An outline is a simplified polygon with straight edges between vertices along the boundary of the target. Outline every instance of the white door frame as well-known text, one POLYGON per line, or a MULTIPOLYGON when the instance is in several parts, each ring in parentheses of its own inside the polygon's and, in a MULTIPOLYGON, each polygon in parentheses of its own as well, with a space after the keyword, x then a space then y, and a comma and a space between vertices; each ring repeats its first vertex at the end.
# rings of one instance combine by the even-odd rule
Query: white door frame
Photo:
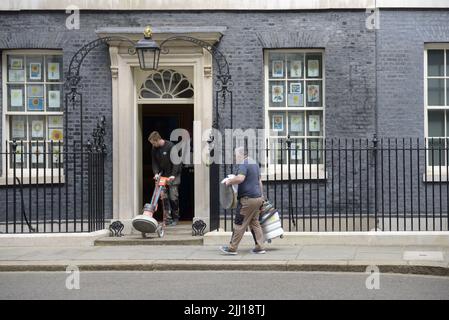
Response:
MULTIPOLYGON (((112 73, 113 139, 113 220, 119 220, 126 225, 123 233, 131 233, 131 219, 141 211, 142 187, 142 177, 141 148, 141 127, 139 121, 139 112, 137 94, 136 72, 142 72, 139 68, 137 55, 129 55, 126 47, 110 46, 111 68, 112 73)), ((211 128, 212 124, 213 93, 212 64, 212 57, 207 51, 196 47, 192 44, 191 49, 184 47, 180 53, 170 49, 170 54, 161 55, 160 60, 161 68, 167 67, 186 66, 193 68, 194 106, 194 121, 198 121, 202 126, 201 135, 203 130, 211 128)), ((194 164, 194 200, 195 215, 194 220, 201 219, 209 226, 209 189, 209 168, 204 164, 194 164)), ((194 141, 195 153, 203 149, 206 142, 202 142, 198 147, 194 141)), ((152 102, 160 104, 160 100, 152 102)), ((194 136, 198 134, 195 130, 194 136)))

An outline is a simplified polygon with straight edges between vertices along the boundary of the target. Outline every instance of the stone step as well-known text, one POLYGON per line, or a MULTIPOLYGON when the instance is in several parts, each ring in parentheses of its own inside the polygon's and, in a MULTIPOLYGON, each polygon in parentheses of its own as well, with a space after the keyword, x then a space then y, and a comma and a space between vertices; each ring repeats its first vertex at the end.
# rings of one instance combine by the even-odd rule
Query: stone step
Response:
POLYGON ((95 246, 116 246, 149 245, 203 245, 203 236, 192 236, 192 231, 191 224, 181 223, 179 225, 172 227, 166 227, 165 234, 161 239, 155 234, 147 234, 145 238, 139 233, 117 237, 106 236, 95 240, 95 246))

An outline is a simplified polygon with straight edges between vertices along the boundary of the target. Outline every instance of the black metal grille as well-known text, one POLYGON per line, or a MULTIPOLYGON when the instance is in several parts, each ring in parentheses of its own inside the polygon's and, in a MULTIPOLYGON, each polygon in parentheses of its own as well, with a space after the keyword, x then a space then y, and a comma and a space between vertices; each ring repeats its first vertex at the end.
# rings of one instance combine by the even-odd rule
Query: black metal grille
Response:
MULTIPOLYGON (((449 139, 437 138, 422 139, 412 138, 377 138, 371 139, 324 139, 314 147, 303 145, 294 149, 295 139, 280 139, 280 144, 270 145, 267 140, 265 148, 249 154, 261 163, 264 195, 275 204, 280 213, 284 229, 293 231, 449 231, 448 211, 449 207, 448 147, 449 139)), ((225 210, 221 215, 221 227, 227 230, 232 229, 233 210, 225 210)))
POLYGON ((7 145, 6 151, 1 153, 1 160, 4 180, 0 189, 0 233, 20 233, 37 232, 41 233, 64 232, 89 232, 104 229, 104 162, 105 154, 104 150, 90 147, 82 149, 74 145, 66 151, 61 142, 51 142, 47 147, 47 143, 42 143, 42 148, 32 152, 31 142, 15 141, 7 145), (57 153, 53 150, 63 150, 57 153), (23 147, 29 144, 28 148, 23 147))

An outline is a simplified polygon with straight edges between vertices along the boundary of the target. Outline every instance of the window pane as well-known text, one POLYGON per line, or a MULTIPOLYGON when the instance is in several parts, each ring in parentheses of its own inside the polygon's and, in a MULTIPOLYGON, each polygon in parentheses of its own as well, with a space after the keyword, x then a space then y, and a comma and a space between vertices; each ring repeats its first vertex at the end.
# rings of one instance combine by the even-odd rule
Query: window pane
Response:
POLYGON ((313 112, 308 112, 307 115, 307 124, 306 122, 307 128, 307 135, 312 136, 322 136, 323 134, 322 126, 323 126, 322 116, 322 112, 320 111, 315 111, 313 112))
POLYGON ((443 76, 444 74, 444 50, 428 50, 428 76, 443 76))
POLYGON ((14 154, 14 148, 12 143, 11 142, 9 146, 10 158, 10 167, 11 169, 18 168, 27 168, 28 159, 27 156, 28 145, 25 143, 20 142, 19 144, 18 142, 14 154))
POLYGON ((63 168, 63 160, 64 156, 63 151, 63 144, 59 142, 54 142, 52 143, 48 143, 48 160, 47 158, 48 167, 54 169, 59 167, 63 168))
POLYGON ((44 86, 42 85, 28 85, 27 88, 27 107, 28 111, 44 111, 44 86))
POLYGON ((281 53, 276 53, 270 52, 269 55, 269 77, 272 78, 285 78, 285 58, 285 54, 281 53))
POLYGON ((63 117, 61 116, 49 116, 47 117, 48 121, 48 140, 58 141, 63 140, 63 117))
POLYGON ((8 81, 11 82, 24 82, 25 80, 25 72, 24 57, 22 56, 8 56, 8 81))
POLYGON ((445 132, 444 127, 444 111, 442 110, 439 110, 435 111, 429 111, 428 114, 428 129, 429 137, 444 137, 445 132))
POLYGON ((322 69, 321 71, 322 65, 322 55, 319 53, 309 53, 311 54, 306 54, 306 64, 307 78, 321 78, 322 76, 322 69))
POLYGON ((322 164, 323 162, 323 146, 322 139, 308 139, 308 144, 307 149, 306 156, 308 160, 307 162, 313 164, 322 164))
POLYGON ((50 56, 46 56, 46 81, 51 82, 61 82, 63 78, 62 57, 61 55, 52 55, 50 56))
POLYGON ((10 123, 10 140, 27 140, 27 122, 26 124, 27 119, 26 116, 12 116, 11 115, 9 125, 10 123))
POLYGON ((304 78, 304 54, 302 53, 296 53, 294 54, 287 54, 287 68, 288 78, 304 78))
POLYGON ((8 111, 24 111, 25 109, 25 89, 24 85, 8 85, 8 96, 7 94, 8 102, 8 111))
POLYGON ((44 148, 44 142, 35 142, 37 143, 32 143, 31 148, 31 167, 34 168, 42 168, 44 167, 45 155, 46 151, 44 148))
POLYGON ((269 84, 269 101, 270 107, 285 107, 286 103, 285 98, 286 94, 285 93, 285 83, 282 81, 270 81, 269 84))
POLYGON ((310 107, 321 107, 322 105, 322 82, 321 80, 319 81, 307 81, 306 84, 306 105, 310 107))
POLYGON ((269 113, 270 129, 273 131, 269 134, 272 135, 276 134, 279 136, 286 136, 286 113, 284 112, 276 112, 270 111, 269 113))
MULTIPOLYGON (((305 157, 306 152, 305 151, 304 139, 292 139, 292 141, 290 149, 290 163, 293 164, 302 164, 305 157)), ((296 176, 295 176, 291 178, 296 178, 296 176)), ((299 179, 302 176, 298 176, 299 179)), ((298 170, 299 172, 299 167, 298 170)))
POLYGON ((445 151, 444 147, 445 143, 444 139, 438 138, 430 138, 429 141, 428 162, 430 166, 437 166, 444 165, 445 163, 445 151))
POLYGON ((288 107, 300 107, 304 106, 304 81, 301 81, 297 80, 295 81, 288 81, 288 90, 287 101, 288 107))
POLYGON ((43 74, 43 57, 41 56, 26 56, 26 61, 27 77, 27 81, 32 82, 42 82, 44 81, 43 74))
POLYGON ((46 103, 47 111, 62 111, 63 106, 63 102, 62 85, 58 84, 49 84, 46 86, 47 90, 46 99, 46 103))
POLYGON ((304 112, 289 112, 288 116, 289 122, 289 135, 292 136, 303 136, 305 131, 304 128, 305 128, 304 121, 304 112))
POLYGON ((428 105, 431 106, 443 106, 444 104, 444 80, 442 79, 428 79, 428 105))
POLYGON ((270 139, 269 144, 269 145, 271 164, 287 164, 288 157, 287 152, 287 147, 285 142, 285 138, 283 139, 270 139))
POLYGON ((33 140, 44 140, 45 136, 46 127, 45 122, 45 117, 43 116, 29 116, 28 118, 28 122, 30 135, 30 139, 33 140))

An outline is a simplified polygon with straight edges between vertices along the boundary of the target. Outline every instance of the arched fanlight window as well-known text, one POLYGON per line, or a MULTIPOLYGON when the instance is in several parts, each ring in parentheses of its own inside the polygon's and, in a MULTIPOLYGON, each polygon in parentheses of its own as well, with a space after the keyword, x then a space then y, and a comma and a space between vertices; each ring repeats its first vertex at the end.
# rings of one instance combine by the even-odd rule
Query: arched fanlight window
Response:
POLYGON ((184 75, 174 70, 168 69, 163 70, 159 70, 153 73, 145 80, 140 89, 139 93, 139 97, 143 99, 148 98, 167 99, 188 98, 192 98, 194 93, 192 84, 190 82, 184 75))

